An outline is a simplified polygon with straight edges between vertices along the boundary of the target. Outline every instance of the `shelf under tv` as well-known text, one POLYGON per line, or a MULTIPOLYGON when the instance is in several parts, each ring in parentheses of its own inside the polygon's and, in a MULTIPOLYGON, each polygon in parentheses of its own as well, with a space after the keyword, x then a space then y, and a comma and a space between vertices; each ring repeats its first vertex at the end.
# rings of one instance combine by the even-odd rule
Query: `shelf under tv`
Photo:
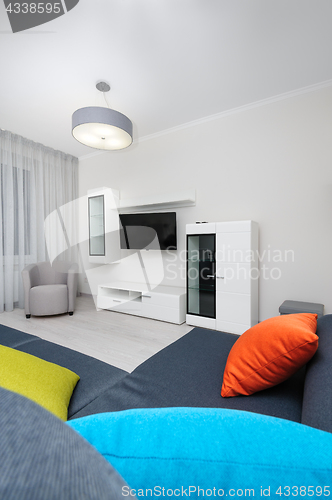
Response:
POLYGON ((172 323, 181 324, 185 322, 186 308, 186 293, 185 288, 161 285, 153 285, 144 283, 122 282, 106 283, 98 286, 97 303, 97 310, 103 309, 135 315, 168 322, 172 323))

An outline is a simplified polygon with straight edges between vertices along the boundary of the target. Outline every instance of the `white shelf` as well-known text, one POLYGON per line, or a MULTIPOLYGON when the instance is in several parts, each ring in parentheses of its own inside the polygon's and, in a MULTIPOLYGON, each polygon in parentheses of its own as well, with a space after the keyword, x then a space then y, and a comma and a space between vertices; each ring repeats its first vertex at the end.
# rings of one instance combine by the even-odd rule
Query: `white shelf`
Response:
POLYGON ((172 193, 157 194, 141 197, 129 199, 119 199, 119 212, 123 213, 131 211, 143 211, 176 208, 188 206, 194 206, 196 201, 196 196, 195 189, 191 189, 172 193))
POLYGON ((186 296, 185 289, 180 287, 162 286, 157 286, 151 285, 148 287, 146 283, 115 282, 101 285, 98 286, 97 305, 97 310, 103 309, 155 319, 172 323, 181 324, 185 322, 186 304, 186 296))

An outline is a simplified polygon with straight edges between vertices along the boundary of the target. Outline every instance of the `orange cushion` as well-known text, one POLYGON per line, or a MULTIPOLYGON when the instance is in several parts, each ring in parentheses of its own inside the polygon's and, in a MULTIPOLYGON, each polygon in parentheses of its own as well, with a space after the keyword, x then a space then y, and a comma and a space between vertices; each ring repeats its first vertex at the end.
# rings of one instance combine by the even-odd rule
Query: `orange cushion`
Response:
POLYGON ((285 315, 271 318, 256 325, 242 334, 233 346, 229 354, 225 368, 221 393, 222 397, 230 397, 240 395, 249 395, 280 383, 288 378, 309 361, 318 348, 318 337, 315 333, 317 326, 317 314, 310 314, 304 313, 285 315))

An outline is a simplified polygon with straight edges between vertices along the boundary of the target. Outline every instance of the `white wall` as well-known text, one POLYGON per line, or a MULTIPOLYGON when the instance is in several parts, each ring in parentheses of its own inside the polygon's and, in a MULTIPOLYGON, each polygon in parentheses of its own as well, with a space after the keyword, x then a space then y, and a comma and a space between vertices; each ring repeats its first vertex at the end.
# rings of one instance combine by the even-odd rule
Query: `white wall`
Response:
MULTIPOLYGON (((198 220, 219 221, 253 219, 260 225, 260 253, 266 253, 261 265, 260 292, 260 320, 277 315, 279 305, 286 299, 325 303, 325 312, 332 313, 332 127, 332 88, 322 90, 272 103, 143 141, 123 151, 103 153, 80 161, 80 194, 85 195, 88 189, 107 186, 119 189, 124 197, 143 196, 152 192, 170 192, 187 188, 196 188, 197 206, 177 209, 178 224, 179 256, 185 247, 185 224, 198 220), (284 260, 276 263, 272 257, 284 260)), ((110 281, 125 271, 119 265, 102 270, 106 281, 110 281)), ((167 269, 169 262, 165 259, 165 284, 185 284, 179 268, 177 280, 171 280, 172 275, 167 269)), ((184 268, 184 262, 178 262, 178 266, 184 268)), ((81 291, 89 291, 84 285, 81 291)))

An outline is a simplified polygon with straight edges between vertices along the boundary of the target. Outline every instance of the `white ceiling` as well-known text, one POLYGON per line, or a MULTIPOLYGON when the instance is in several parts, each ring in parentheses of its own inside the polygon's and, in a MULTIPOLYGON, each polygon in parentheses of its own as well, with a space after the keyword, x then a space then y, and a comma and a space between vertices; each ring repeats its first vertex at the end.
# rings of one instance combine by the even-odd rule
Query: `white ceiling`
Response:
POLYGON ((71 135, 71 115, 77 108, 91 105, 104 106, 103 96, 94 88, 97 80, 106 80, 112 85, 108 98, 111 107, 127 115, 133 122, 136 139, 234 108, 298 89, 332 80, 332 0, 81 0, 70 12, 51 22, 24 32, 12 34, 3 4, 0 0, 0 127, 76 156, 83 156, 95 151, 76 142, 71 135))

